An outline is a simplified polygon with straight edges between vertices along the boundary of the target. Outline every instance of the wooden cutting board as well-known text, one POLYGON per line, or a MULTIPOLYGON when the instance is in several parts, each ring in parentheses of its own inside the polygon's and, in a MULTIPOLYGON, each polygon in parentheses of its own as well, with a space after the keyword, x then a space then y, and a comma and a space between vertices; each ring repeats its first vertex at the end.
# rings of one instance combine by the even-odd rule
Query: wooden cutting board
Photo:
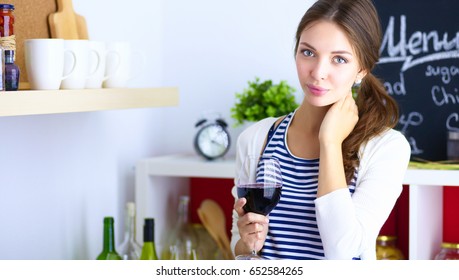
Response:
POLYGON ((51 38, 74 39, 89 39, 87 29, 85 18, 75 13, 73 7, 72 0, 56 0, 58 10, 55 13, 51 13, 48 18, 49 26, 50 30, 51 38))

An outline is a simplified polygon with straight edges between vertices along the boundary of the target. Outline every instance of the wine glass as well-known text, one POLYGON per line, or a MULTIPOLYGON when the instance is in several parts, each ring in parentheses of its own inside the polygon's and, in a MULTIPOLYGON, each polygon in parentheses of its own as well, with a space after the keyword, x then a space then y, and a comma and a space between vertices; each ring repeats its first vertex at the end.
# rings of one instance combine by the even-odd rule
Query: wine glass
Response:
MULTIPOLYGON (((243 208, 245 212, 252 212, 267 216, 280 200, 282 185, 282 178, 280 164, 277 158, 264 156, 247 156, 244 161, 240 171, 237 183, 237 193, 239 198, 245 197, 247 201, 243 208)), ((252 253, 248 255, 240 255, 236 257, 236 260, 258 260, 267 259, 257 255, 256 248, 256 242, 253 246, 252 253)))

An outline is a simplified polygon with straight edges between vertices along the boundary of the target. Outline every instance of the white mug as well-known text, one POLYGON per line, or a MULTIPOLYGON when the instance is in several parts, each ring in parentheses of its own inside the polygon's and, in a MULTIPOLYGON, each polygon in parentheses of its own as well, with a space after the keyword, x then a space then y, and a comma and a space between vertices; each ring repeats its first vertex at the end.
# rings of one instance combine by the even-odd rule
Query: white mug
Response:
POLYGON ((63 39, 48 39, 28 39, 24 41, 24 52, 26 68, 29 83, 32 90, 58 90, 62 81, 69 77, 74 72, 75 64, 69 64, 68 71, 64 72, 64 55, 70 55, 76 60, 74 51, 66 50, 65 48, 63 39))
POLYGON ((64 72, 67 72, 75 64, 73 73, 69 75, 66 79, 62 81, 60 88, 63 89, 84 89, 87 79, 95 74, 100 66, 100 57, 97 52, 93 51, 91 48, 88 40, 65 40, 64 42, 66 49, 72 50, 76 56, 73 57, 66 54, 64 62, 64 72), (90 73, 90 54, 94 53, 96 57, 96 63, 95 70, 90 73))
POLYGON ((111 42, 107 43, 107 49, 106 72, 105 72, 108 77, 103 83, 103 88, 117 88, 126 87, 128 81, 133 78, 140 74, 141 71, 145 62, 145 60, 141 52, 133 51, 129 42, 125 41, 119 41, 117 42, 111 42), (135 54, 141 56, 141 58, 137 60, 140 63, 135 63, 137 72, 133 73, 134 58, 135 54))
MULTIPOLYGON (((107 50, 106 43, 101 41, 89 41, 89 45, 91 50, 89 60, 89 70, 91 74, 86 80, 85 88, 95 89, 98 88, 102 88, 103 82, 107 80, 110 76, 106 74, 106 69, 107 57, 111 55, 118 56, 118 58, 114 58, 118 61, 120 61, 119 55, 117 51, 111 50, 107 50)), ((111 72, 114 74, 119 66, 119 63, 115 63, 111 72)))

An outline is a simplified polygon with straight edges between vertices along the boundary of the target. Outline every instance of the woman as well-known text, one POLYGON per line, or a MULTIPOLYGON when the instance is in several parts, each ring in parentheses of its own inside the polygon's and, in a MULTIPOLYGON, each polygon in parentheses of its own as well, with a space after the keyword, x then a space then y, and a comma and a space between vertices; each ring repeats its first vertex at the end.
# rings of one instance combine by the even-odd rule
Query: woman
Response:
POLYGON ((380 81, 370 73, 378 59, 381 39, 381 28, 375 8, 370 0, 318 0, 305 14, 299 24, 296 35, 295 58, 298 75, 304 94, 303 102, 295 111, 284 117, 265 119, 246 129, 238 138, 236 161, 238 171, 244 157, 248 154, 260 154, 277 157, 281 163, 284 183, 281 200, 268 217, 252 213, 245 213, 242 207, 246 202, 244 198, 236 200, 233 213, 232 245, 235 255, 248 254, 254 245, 261 255, 273 259, 376 259, 375 248, 376 237, 391 211, 402 190, 402 182, 410 157, 410 146, 403 135, 393 129, 398 120, 398 110, 395 101, 388 95, 380 81), (351 87, 360 85, 355 100, 352 95, 351 87))

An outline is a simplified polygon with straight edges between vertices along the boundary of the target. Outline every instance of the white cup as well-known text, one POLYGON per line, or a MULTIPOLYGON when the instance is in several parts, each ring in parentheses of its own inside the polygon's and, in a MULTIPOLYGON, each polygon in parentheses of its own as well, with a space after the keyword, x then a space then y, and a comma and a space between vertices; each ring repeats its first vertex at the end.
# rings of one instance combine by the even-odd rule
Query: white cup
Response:
POLYGON ((51 39, 28 39, 24 41, 24 54, 27 74, 30 88, 34 90, 58 90, 62 81, 69 77, 74 72, 75 64, 69 64, 68 71, 64 72, 64 58, 66 54, 72 56, 75 60, 75 54, 73 51, 67 50, 65 48, 63 39, 51 39))
MULTIPOLYGON (((111 50, 107 50, 106 43, 101 41, 89 41, 89 46, 91 50, 89 58, 89 70, 91 74, 86 80, 85 88, 89 88, 93 89, 102 88, 103 82, 111 76, 106 75, 106 69, 107 57, 110 55, 118 56, 117 61, 119 61, 119 56, 116 51, 111 50)), ((113 71, 110 72, 115 73, 120 63, 116 63, 113 67, 113 71)))
POLYGON ((103 88, 117 88, 126 87, 128 81, 133 78, 139 75, 143 67, 145 60, 142 54, 137 51, 133 51, 129 42, 123 41, 119 41, 117 42, 111 42, 107 43, 107 51, 106 70, 105 72, 108 77, 103 83, 103 88), (135 74, 133 71, 134 59, 135 54, 141 57, 136 62, 135 74))
POLYGON ((88 40, 65 40, 64 42, 66 49, 72 50, 76 56, 73 57, 67 54, 65 55, 64 66, 64 72, 67 72, 75 64, 73 73, 69 75, 66 79, 62 81, 60 88, 63 89, 84 89, 87 79, 95 74, 100 66, 100 57, 97 52, 93 51, 91 48, 88 40), (95 70, 90 73, 90 56, 93 52, 96 57, 96 63, 95 70))

